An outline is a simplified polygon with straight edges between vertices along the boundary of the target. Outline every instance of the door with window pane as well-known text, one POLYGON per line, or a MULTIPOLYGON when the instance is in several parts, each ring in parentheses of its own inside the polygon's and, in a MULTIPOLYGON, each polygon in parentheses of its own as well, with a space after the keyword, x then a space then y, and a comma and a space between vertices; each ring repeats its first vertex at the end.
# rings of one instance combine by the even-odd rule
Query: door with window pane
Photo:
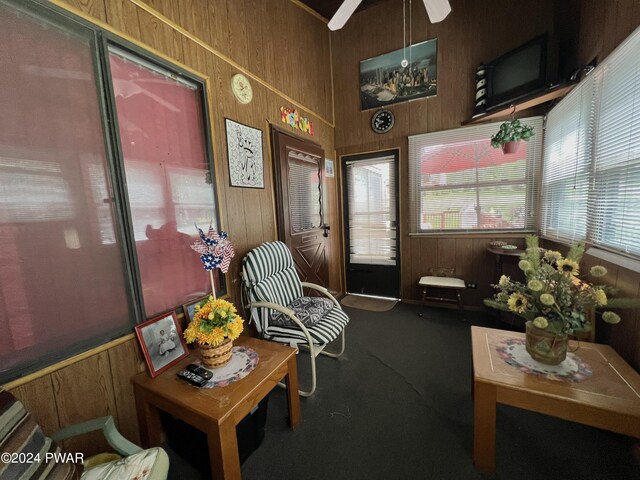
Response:
POLYGON ((328 240, 329 228, 324 222, 322 205, 323 191, 324 151, 316 144, 298 139, 277 130, 273 129, 272 134, 274 149, 274 164, 276 184, 277 217, 279 237, 290 249, 301 280, 329 287, 329 244, 328 240))
POLYGON ((345 208, 346 277, 347 292, 352 293, 398 298, 400 273, 397 254, 399 250, 397 186, 397 150, 372 154, 343 157, 343 168, 345 208))

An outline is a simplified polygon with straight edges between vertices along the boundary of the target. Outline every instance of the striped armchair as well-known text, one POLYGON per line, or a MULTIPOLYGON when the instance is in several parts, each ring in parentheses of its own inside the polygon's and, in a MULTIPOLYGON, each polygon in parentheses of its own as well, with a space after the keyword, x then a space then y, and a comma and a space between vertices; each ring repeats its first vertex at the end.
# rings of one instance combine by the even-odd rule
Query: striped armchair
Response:
POLYGON ((309 350, 311 362, 311 390, 298 392, 303 396, 311 396, 316 388, 316 369, 315 358, 320 354, 338 358, 345 350, 345 328, 349 320, 338 302, 324 287, 311 283, 301 282, 296 271, 292 256, 287 246, 280 241, 263 244, 249 252, 244 258, 242 267, 243 289, 247 299, 250 316, 262 338, 298 347, 303 346, 309 350), (341 345, 338 352, 325 351, 326 346, 339 337, 341 345), (311 288, 321 293, 324 297, 304 297, 302 288, 311 288))

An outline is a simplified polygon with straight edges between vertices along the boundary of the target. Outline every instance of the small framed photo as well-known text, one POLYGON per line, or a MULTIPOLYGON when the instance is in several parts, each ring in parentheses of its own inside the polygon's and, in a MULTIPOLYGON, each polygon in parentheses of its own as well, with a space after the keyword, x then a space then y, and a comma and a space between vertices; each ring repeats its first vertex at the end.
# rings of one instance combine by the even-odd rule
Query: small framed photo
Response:
POLYGON ((182 306, 186 321, 188 325, 193 319, 195 312, 195 307, 204 301, 208 300, 208 295, 205 295, 200 298, 193 301, 182 306))
POLYGON ((334 161, 330 159, 325 158, 325 176, 328 178, 333 177, 335 176, 334 169, 334 161))
POLYGON ((135 331, 146 359, 152 379, 189 354, 180 326, 179 326, 175 312, 167 312, 167 313, 149 320, 139 325, 135 326, 135 331))

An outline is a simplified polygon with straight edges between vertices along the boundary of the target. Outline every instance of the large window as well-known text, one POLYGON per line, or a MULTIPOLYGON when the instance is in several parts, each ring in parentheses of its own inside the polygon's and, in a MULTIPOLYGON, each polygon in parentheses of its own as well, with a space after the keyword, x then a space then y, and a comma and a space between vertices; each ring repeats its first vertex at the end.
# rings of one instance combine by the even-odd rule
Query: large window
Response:
POLYGON ((517 153, 505 154, 499 149, 492 148, 489 139, 499 127, 499 123, 419 135, 409 137, 409 167, 411 183, 410 200, 412 220, 411 225, 412 233, 428 233, 494 231, 520 231, 535 229, 536 170, 540 163, 542 136, 542 118, 523 119, 524 123, 532 125, 536 134, 529 142, 521 142, 517 153))
POLYGON ((194 221, 206 228, 210 222, 217 223, 202 84, 185 80, 180 76, 114 49, 111 58, 112 81, 108 81, 99 56, 107 57, 106 40, 96 28, 60 16, 53 7, 0 0, 0 197, 0 381, 6 381, 131 331, 134 324, 156 313, 178 307, 190 296, 207 291, 207 278, 189 244, 195 239, 194 221), (116 105, 109 108, 111 97, 116 105))
POLYGON ((543 178, 543 214, 541 229, 544 236, 562 241, 583 240, 605 249, 638 257, 640 253, 640 122, 640 29, 638 29, 550 112, 548 120, 543 178))

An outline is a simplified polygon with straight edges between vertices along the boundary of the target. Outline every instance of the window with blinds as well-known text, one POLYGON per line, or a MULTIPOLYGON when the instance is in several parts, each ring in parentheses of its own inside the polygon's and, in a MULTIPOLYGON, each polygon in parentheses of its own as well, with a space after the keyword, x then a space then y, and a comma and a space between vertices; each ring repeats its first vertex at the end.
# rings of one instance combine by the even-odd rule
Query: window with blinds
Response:
POLYGON ((591 161, 593 146, 591 132, 593 128, 593 103, 595 98, 593 76, 589 78, 577 87, 556 107, 548 115, 545 134, 545 148, 543 164, 542 196, 541 205, 541 229, 544 235, 557 240, 574 241, 586 238, 588 197, 591 172, 591 161))
POLYGON ((289 149, 288 154, 289 211, 292 233, 299 233, 318 228, 322 225, 321 158, 314 157, 295 150, 289 149))
POLYGON ((395 155, 364 160, 349 161, 346 165, 346 173, 348 204, 349 263, 356 264, 396 265, 397 261, 396 245, 397 241, 396 195, 395 162, 395 155))
POLYGON ((532 117, 521 120, 526 124, 533 126, 535 134, 529 142, 521 142, 517 153, 507 154, 490 146, 490 138, 499 128, 501 122, 413 136, 409 137, 410 205, 412 219, 411 224, 412 233, 472 232, 483 231, 522 231, 535 229, 536 223, 537 174, 541 163, 542 147, 542 117, 532 117))
POLYGON ((640 236, 640 27, 608 57, 564 99, 550 112, 547 123, 542 199, 543 209, 541 229, 544 236, 560 240, 585 240, 592 244, 609 250, 634 256, 640 256, 640 245, 637 240, 640 236))

